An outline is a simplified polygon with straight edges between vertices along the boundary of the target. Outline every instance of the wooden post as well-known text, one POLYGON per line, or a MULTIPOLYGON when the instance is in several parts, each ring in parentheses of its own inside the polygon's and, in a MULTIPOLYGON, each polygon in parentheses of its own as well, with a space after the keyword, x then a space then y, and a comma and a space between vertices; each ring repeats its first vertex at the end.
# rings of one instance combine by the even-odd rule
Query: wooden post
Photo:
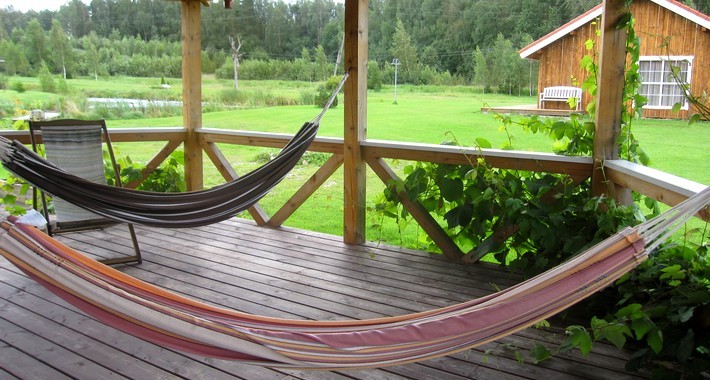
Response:
POLYGON ((592 179, 591 192, 593 196, 607 195, 616 196, 613 187, 604 175, 603 166, 605 160, 617 159, 619 155, 619 147, 617 141, 621 127, 622 104, 626 58, 625 48, 627 32, 624 28, 618 29, 617 25, 621 17, 629 11, 625 6, 625 0, 604 0, 602 19, 601 23, 602 30, 600 51, 597 98, 596 115, 596 126, 594 139, 593 156, 594 161, 592 179))
POLYGON ((345 0, 345 32, 344 55, 345 69, 350 75, 345 85, 344 114, 344 242, 350 244, 358 244, 365 241, 365 214, 366 166, 363 159, 360 142, 366 139, 367 111, 366 107, 367 97, 368 21, 368 0, 345 0))
POLYGON ((201 26, 200 22, 201 2, 194 0, 182 0, 182 72, 183 84, 183 123, 186 130, 186 137, 184 145, 185 155, 185 174, 188 191, 199 190, 203 188, 203 173, 202 152, 196 130, 202 127, 201 90, 201 26))

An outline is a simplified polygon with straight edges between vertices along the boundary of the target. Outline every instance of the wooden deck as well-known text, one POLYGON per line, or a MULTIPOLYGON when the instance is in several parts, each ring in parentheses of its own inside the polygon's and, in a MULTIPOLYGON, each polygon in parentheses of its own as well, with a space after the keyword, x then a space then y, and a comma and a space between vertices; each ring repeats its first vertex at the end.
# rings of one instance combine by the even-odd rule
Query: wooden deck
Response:
POLYGON ((574 113, 587 113, 584 111, 579 111, 567 109, 540 109, 534 104, 526 104, 524 105, 492 107, 482 107, 481 112, 487 113, 510 114, 533 115, 563 117, 567 117, 574 113))
MULTIPOLYGON (((309 319, 359 319, 407 313, 440 307, 490 293, 497 287, 507 287, 520 280, 490 265, 463 267, 423 253, 378 245, 347 246, 337 237, 299 230, 260 228, 247 221, 237 219, 197 229, 170 230, 140 227, 136 228, 146 261, 139 266, 124 266, 121 270, 160 286, 226 307, 263 315, 309 319)), ((518 363, 513 347, 520 347, 523 355, 536 342, 545 343, 559 338, 554 332, 529 329, 497 342, 451 356, 414 364, 362 371, 316 372, 278 370, 188 355, 151 344, 103 325, 71 307, 20 273, 4 259, 0 259, 0 378, 47 379, 79 378, 190 379, 465 379, 639 379, 640 375, 623 373, 624 355, 609 345, 597 344, 593 353, 584 358, 578 353, 561 355, 537 365, 518 363)), ((131 250, 125 225, 102 231, 91 231, 64 235, 59 238, 75 248, 104 257, 129 254, 131 250)))

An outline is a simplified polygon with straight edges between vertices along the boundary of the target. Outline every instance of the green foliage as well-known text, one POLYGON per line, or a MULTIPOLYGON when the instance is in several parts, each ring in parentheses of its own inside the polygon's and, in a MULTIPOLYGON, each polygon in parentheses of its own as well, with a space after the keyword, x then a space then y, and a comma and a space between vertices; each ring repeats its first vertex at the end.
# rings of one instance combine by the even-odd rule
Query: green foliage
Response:
MULTIPOLYGON (((472 250, 471 255, 482 254, 475 250, 484 245, 487 249, 483 254, 493 254, 497 261, 518 270, 534 275, 560 263, 584 248, 613 234, 621 227, 637 223, 640 216, 636 207, 621 207, 606 199, 589 199, 587 192, 588 183, 574 184, 568 176, 491 168, 483 159, 477 159, 472 166, 462 165, 443 165, 419 162, 405 167, 406 178, 400 183, 392 183, 385 192, 382 201, 376 208, 387 216, 397 219, 410 217, 402 207, 397 193, 404 191, 410 199, 417 200, 429 211, 440 219, 455 242, 464 250, 472 250), (492 236, 503 231, 516 232, 510 239, 489 244, 492 236), (608 213, 599 212, 602 207, 610 208, 608 213)), ((428 249, 435 249, 435 244, 426 237, 421 243, 428 249)), ((480 141, 481 146, 488 146, 487 141, 480 141)))
MULTIPOLYGON (((646 220, 639 205, 621 206, 606 198, 589 198, 588 183, 576 184, 567 176, 491 168, 482 158, 469 157, 470 165, 443 165, 427 163, 415 163, 404 167, 404 180, 390 183, 375 208, 381 218, 393 218, 398 226, 408 223, 410 216, 400 203, 400 195, 417 201, 436 218, 462 250, 475 259, 491 253, 498 262, 531 275, 547 270, 622 228, 646 220)), ((708 259, 708 231, 691 231, 697 237, 666 245, 594 301, 609 311, 601 318, 586 311, 591 320, 589 328, 577 325, 567 327, 566 339, 556 351, 565 352, 577 348, 584 354, 589 353, 594 341, 607 340, 620 349, 631 346, 635 351, 627 365, 628 369, 652 368, 657 378, 699 378, 710 369, 710 263, 708 259)), ((513 149, 513 126, 532 133, 543 133, 554 139, 557 153, 572 155, 592 155, 595 122, 580 115, 573 115, 568 119, 544 119, 536 116, 515 120, 509 116, 495 115, 507 137, 502 149, 513 149)), ((630 62, 626 68, 621 119, 621 133, 618 141, 620 157, 647 165, 649 159, 630 130, 646 100, 637 94, 641 83, 638 73, 639 40, 633 31, 633 17, 623 17, 619 27, 629 30, 626 47, 630 62)), ((597 93, 595 42, 589 41, 587 45, 590 53, 581 63, 589 75, 581 85, 589 94, 597 93)), ((548 347, 537 344, 528 352, 535 362, 545 360, 553 353, 548 347)), ((644 199, 644 206, 656 214, 659 208, 654 201, 644 199)), ((434 251, 436 246, 425 236, 421 246, 434 251)), ((475 141, 480 148, 492 148, 487 140, 479 138, 475 141)), ((596 106, 593 102, 587 109, 592 115, 596 106)), ((483 53, 477 53, 477 60, 483 61, 483 53)))
POLYGON ((40 85, 40 89, 44 92, 49 92, 53 93, 57 91, 56 81, 53 76, 50 72, 46 64, 43 62, 40 68, 38 75, 40 85))
POLYGON ((11 215, 20 215, 24 214, 27 206, 26 203, 29 197, 30 186, 22 180, 10 174, 7 178, 0 182, 0 194, 2 197, 0 201, 4 206, 4 210, 11 215))
POLYGON ((12 86, 11 84, 11 89, 19 93, 22 93, 26 91, 24 84, 22 81, 16 80, 18 81, 13 81, 12 86))
POLYGON ((635 348, 627 367, 632 370, 649 367, 657 363, 674 363, 670 366, 654 366, 654 371, 660 376, 693 378, 703 371, 710 371, 710 352, 708 348, 710 340, 710 256, 708 252, 708 231, 693 230, 686 232, 687 240, 677 243, 671 243, 664 246, 636 269, 617 281, 616 286, 605 294, 617 302, 619 309, 610 313, 602 320, 594 320, 600 329, 597 338, 605 338, 621 345, 625 343, 618 335, 608 331, 608 325, 622 326, 626 338, 632 338, 642 345, 635 348), (696 244, 691 242, 696 240, 702 243, 696 244), (691 239, 691 235, 696 235, 696 239, 691 239))
POLYGON ((321 167, 329 159, 331 155, 326 153, 318 152, 312 152, 308 151, 303 156, 302 163, 316 166, 317 167, 321 167))
MULTIPOLYGON (((181 151, 175 151, 139 185, 137 189, 141 190, 159 192, 182 192, 186 191, 186 184, 184 176, 184 153, 181 151)), ((117 158, 117 163, 121 170, 121 181, 124 184, 142 179, 144 167, 137 163, 133 162, 129 156, 121 158, 117 158)), ((115 175, 108 156, 108 152, 104 150, 104 164, 107 182, 109 185, 115 185, 115 175)))
MULTIPOLYGON (((317 92, 314 99, 315 105, 320 108, 324 108, 335 90, 342 79, 342 76, 331 76, 325 83, 317 87, 317 92)), ((338 104, 338 100, 337 95, 329 108, 336 108, 338 104)))
POLYGON ((381 71, 376 61, 369 61, 368 64, 368 85, 367 83, 368 90, 380 91, 382 87, 382 76, 381 71))

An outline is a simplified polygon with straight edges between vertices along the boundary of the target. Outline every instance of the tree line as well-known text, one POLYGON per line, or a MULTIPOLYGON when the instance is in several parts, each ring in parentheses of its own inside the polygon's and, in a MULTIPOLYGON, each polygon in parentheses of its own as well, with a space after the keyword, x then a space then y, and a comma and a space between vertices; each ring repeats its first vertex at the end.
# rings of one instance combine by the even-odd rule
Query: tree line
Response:
MULTIPOLYGON (((518 92, 536 82, 530 63, 518 59, 517 50, 597 4, 599 0, 503 0, 495 2, 484 0, 370 0, 369 5, 369 57, 381 80, 390 81, 393 73, 392 59, 400 59, 400 82, 416 84, 439 83, 477 83, 489 89, 512 93, 518 92)), ((180 77, 180 3, 161 0, 93 0, 86 4, 79 0, 68 0, 58 11, 20 12, 8 7, 0 10, 0 58, 5 60, 3 70, 11 75, 36 75, 44 62, 51 72, 65 77, 115 75, 180 77)), ((344 5, 332 0, 301 0, 294 2, 262 0, 233 1, 233 9, 226 9, 216 3, 202 10, 203 71, 228 77, 231 64, 229 36, 240 36, 242 58, 240 78, 260 78, 270 73, 281 79, 319 80, 331 70, 342 44, 344 5)), ((696 0, 695 7, 710 8, 707 1, 696 0)))

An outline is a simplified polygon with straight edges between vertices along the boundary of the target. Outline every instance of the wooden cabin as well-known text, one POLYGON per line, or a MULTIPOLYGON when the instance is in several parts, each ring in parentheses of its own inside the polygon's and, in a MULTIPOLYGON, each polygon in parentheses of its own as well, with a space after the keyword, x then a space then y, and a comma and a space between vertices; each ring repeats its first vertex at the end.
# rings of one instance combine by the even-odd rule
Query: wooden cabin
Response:
MULTIPOLYGON (((710 91, 710 17, 679 2, 666 0, 639 0, 632 3, 631 10, 636 20, 635 31, 641 42, 640 74, 644 83, 639 92, 649 99, 642 116, 650 118, 687 118, 692 111, 677 82, 667 74, 672 66, 681 67, 681 78, 691 85, 691 93, 698 95, 710 91), (671 110, 676 103, 681 103, 681 111, 676 113, 671 110)), ((597 33, 603 6, 600 4, 543 37, 520 50, 521 58, 540 61, 538 85, 540 94, 546 88, 560 86, 580 86, 587 74, 580 66, 581 58, 594 53, 586 49, 585 42, 589 40, 598 41, 597 33)), ((562 109, 570 107, 564 102, 546 102, 545 108, 562 109)), ((582 110, 590 102, 591 96, 584 92, 582 100, 582 110)))

